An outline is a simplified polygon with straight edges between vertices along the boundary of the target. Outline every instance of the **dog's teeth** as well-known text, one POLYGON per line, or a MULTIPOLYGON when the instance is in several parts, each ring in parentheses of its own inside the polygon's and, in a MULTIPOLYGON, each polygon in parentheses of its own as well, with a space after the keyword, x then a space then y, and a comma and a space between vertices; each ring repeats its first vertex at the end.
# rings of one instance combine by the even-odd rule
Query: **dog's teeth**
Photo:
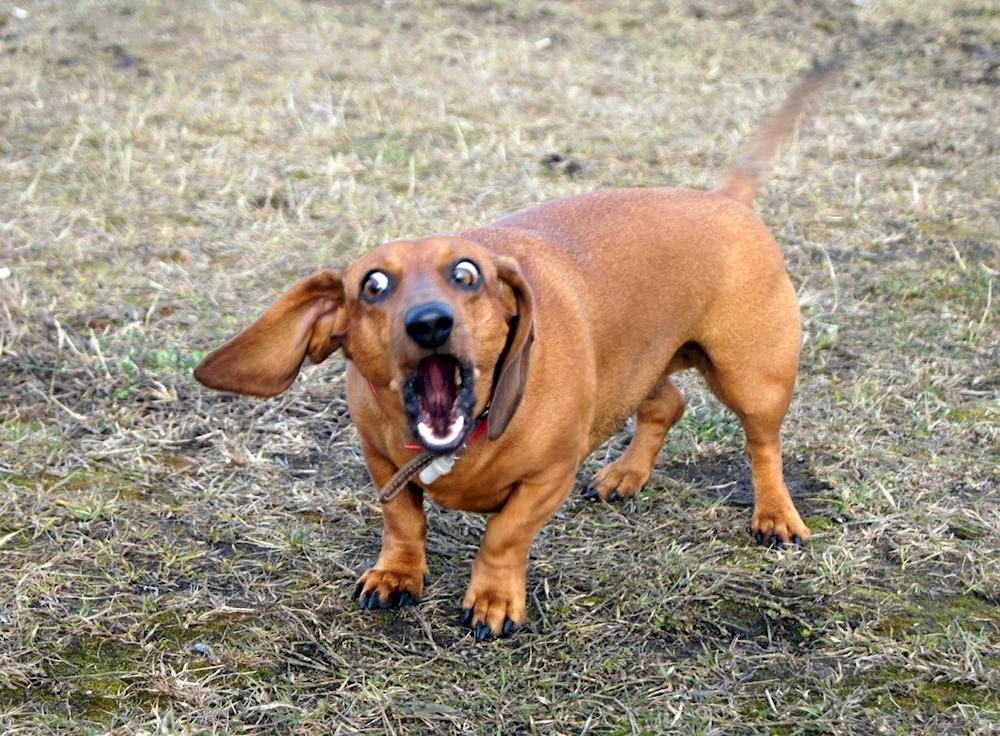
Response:
POLYGON ((437 435, 431 426, 424 422, 419 422, 417 426, 417 431, 421 438, 427 446, 433 447, 444 446, 452 443, 459 437, 465 426, 465 416, 458 416, 449 428, 446 435, 442 437, 437 435))

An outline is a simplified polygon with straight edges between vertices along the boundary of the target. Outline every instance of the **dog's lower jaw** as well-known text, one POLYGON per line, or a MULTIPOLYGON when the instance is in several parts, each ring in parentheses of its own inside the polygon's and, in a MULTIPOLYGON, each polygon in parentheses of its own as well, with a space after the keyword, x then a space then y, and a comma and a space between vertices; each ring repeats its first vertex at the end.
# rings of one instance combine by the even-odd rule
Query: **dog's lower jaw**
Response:
POLYGON ((465 433, 467 424, 465 415, 459 414, 453 421, 445 436, 439 439, 431 426, 422 421, 418 421, 416 427, 416 436, 422 445, 431 452, 447 452, 455 448, 456 444, 465 433))

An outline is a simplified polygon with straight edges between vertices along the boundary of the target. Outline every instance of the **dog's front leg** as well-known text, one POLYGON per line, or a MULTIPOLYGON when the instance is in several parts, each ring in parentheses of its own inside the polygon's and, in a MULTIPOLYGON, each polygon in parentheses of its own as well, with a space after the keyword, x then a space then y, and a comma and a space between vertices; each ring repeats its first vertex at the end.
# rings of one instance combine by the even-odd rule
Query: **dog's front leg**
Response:
POLYGON ((474 627, 476 640, 484 640, 492 634, 497 636, 510 634, 526 622, 526 569, 528 553, 534 537, 545 523, 566 500, 575 482, 578 462, 552 466, 537 476, 526 478, 517 484, 500 511, 488 521, 482 544, 474 562, 470 584, 463 602, 463 621, 474 627))
MULTIPOLYGON (((375 565, 359 577, 352 597, 359 599, 361 608, 389 608, 415 603, 421 598, 425 575, 429 572, 426 562, 426 545, 427 523, 423 505, 423 490, 411 483, 391 501, 383 506, 383 536, 381 552, 375 565)), ((397 470, 392 463, 362 443, 364 454, 373 482, 377 489, 382 489, 397 470)))

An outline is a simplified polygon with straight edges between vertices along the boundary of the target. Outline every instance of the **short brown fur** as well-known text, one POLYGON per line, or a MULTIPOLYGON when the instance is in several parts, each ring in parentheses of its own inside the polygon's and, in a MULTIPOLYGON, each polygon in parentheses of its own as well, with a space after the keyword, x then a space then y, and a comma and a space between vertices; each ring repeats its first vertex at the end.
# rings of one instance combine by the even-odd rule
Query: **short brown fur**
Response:
POLYGON ((356 260, 344 272, 322 271, 295 285, 251 327, 207 357, 194 372, 199 381, 214 388, 263 396, 279 394, 292 382, 307 354, 317 363, 340 346, 348 359, 347 399, 374 484, 380 490, 415 453, 399 387, 424 355, 406 337, 401 317, 411 305, 432 299, 448 301, 457 318, 447 349, 475 364, 475 417, 490 406, 488 435, 471 441, 452 471, 428 486, 413 482, 384 508, 383 552, 357 582, 362 604, 389 606, 420 599, 426 573, 424 493, 447 508, 491 513, 462 606, 479 636, 506 634, 526 622, 526 561, 534 536, 571 493, 580 463, 634 413, 638 419, 628 451, 594 476, 591 492, 602 499, 632 497, 647 480, 668 429, 682 417, 685 403, 669 375, 692 366, 701 371, 714 394, 739 417, 746 433, 755 497, 751 533, 773 544, 804 543, 810 536, 783 482, 780 429, 795 386, 801 338, 798 304, 778 246, 749 205, 772 156, 830 72, 822 68, 798 86, 746 156, 716 190, 654 189, 606 190, 557 200, 505 216, 488 226, 448 236, 384 244, 356 260), (357 296, 363 279, 375 266, 395 276, 400 288, 380 305, 368 304, 357 296), (476 293, 457 292, 440 274, 461 257, 480 266, 485 286, 476 293))

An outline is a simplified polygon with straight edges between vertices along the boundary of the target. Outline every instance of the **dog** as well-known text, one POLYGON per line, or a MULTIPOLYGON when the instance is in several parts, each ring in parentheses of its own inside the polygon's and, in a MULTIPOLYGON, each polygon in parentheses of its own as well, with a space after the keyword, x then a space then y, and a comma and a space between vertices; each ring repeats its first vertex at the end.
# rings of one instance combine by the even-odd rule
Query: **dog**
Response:
POLYGON ((829 63, 808 73, 719 186, 709 191, 672 188, 612 189, 562 198, 510 214, 486 226, 458 233, 382 244, 341 270, 322 270, 296 283, 245 330, 205 357, 193 373, 205 387, 272 398, 292 385, 306 357, 318 364, 339 349, 347 360, 346 397, 373 483, 380 490, 422 452, 440 460, 383 504, 384 531, 377 563, 360 576, 353 594, 363 608, 390 608, 419 602, 427 574, 424 494, 445 508, 490 514, 462 605, 462 621, 474 628, 476 640, 509 635, 526 622, 526 566, 530 546, 538 531, 569 497, 582 461, 635 414, 635 432, 624 454, 595 474, 586 495, 608 501, 632 497, 647 481, 668 430, 684 415, 685 401, 670 377, 677 371, 697 368, 716 397, 737 415, 745 432, 754 492, 751 533, 759 545, 803 545, 810 537, 783 480, 780 429, 796 383, 802 337, 798 302, 778 246, 750 205, 777 149, 838 65, 829 63))

